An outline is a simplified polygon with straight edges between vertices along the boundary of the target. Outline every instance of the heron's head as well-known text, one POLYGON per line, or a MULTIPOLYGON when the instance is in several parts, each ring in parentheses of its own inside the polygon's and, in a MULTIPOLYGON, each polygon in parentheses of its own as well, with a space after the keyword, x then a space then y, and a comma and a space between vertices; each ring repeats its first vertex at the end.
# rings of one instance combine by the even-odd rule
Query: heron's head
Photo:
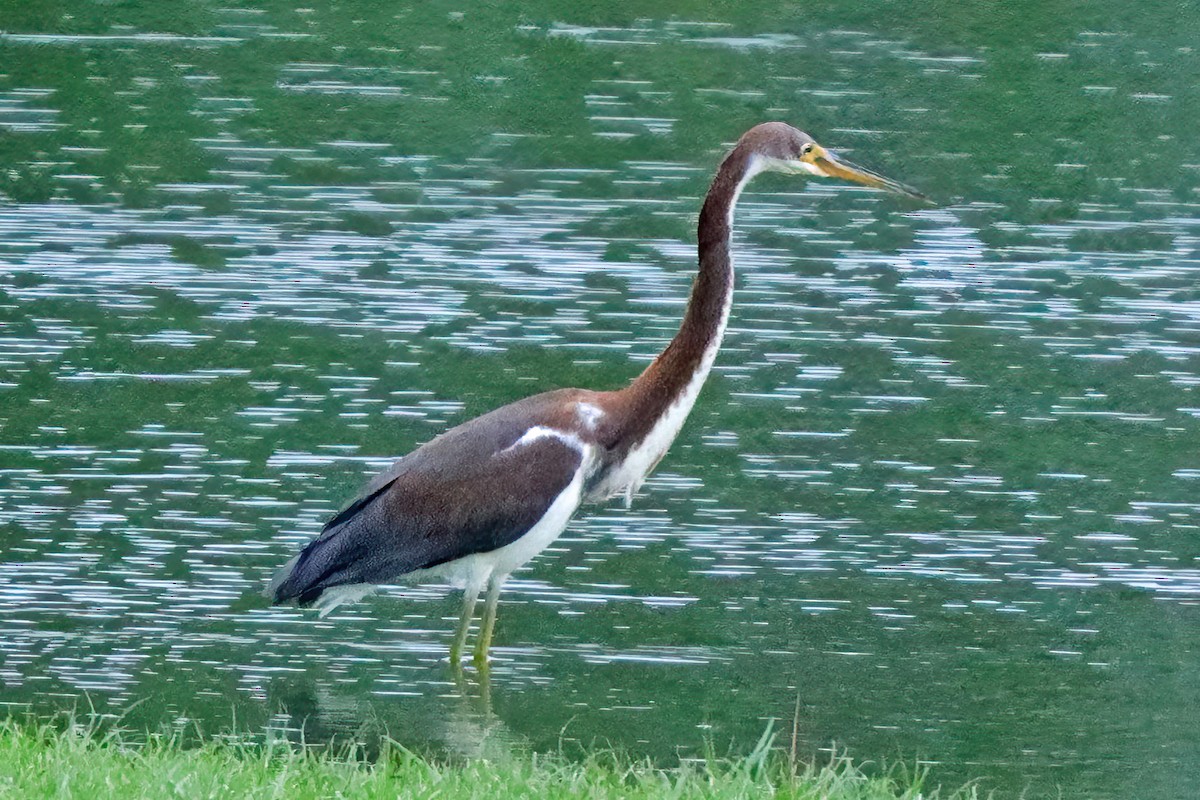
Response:
POLYGON ((820 145, 807 134, 782 122, 768 122, 756 126, 743 135, 738 146, 747 148, 754 157, 758 158, 761 170, 839 179, 857 183, 901 194, 924 201, 929 200, 916 190, 845 161, 820 145))

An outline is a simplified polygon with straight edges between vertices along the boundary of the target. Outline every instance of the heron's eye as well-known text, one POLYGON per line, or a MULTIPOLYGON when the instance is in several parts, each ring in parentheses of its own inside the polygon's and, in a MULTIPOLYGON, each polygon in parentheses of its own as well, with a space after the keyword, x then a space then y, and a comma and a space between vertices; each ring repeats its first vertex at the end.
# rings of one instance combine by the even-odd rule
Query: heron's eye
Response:
POLYGON ((813 143, 810 142, 805 144, 801 147, 800 152, 801 157, 809 155, 812 151, 814 147, 813 143))

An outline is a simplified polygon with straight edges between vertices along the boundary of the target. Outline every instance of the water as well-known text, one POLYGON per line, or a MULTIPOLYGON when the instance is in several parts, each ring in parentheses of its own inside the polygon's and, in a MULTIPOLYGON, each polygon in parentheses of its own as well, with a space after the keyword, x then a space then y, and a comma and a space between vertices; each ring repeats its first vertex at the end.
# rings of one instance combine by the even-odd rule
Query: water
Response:
POLYGON ((0 505, 0 701, 12 712, 94 707, 134 723, 324 738, 389 734, 414 747, 472 753, 487 747, 584 748, 603 743, 667 761, 714 747, 745 752, 773 717, 789 727, 799 699, 799 748, 818 758, 834 743, 859 759, 922 761, 948 785, 976 778, 1000 796, 1184 797, 1199 778, 1200 404, 1200 232, 1196 16, 1105 2, 1058 11, 1048 26, 1042 6, 998 11, 935 3, 902 15, 881 7, 763 4, 717 13, 664 2, 637 13, 546 1, 518 11, 424 4, 417 8, 194 5, 185 10, 91 5, 72 10, 8 0, 0 53, 0 505), (695 211, 720 154, 747 126, 776 117, 937 199, 929 209, 852 187, 764 175, 744 195, 737 223, 738 294, 726 346, 688 427, 632 507, 590 508, 503 596, 488 717, 475 685, 458 690, 442 663, 458 601, 442 587, 393 588, 329 617, 260 606, 253 593, 375 471, 447 426, 532 392, 567 385, 615 389, 636 374, 674 332, 693 272, 695 211))

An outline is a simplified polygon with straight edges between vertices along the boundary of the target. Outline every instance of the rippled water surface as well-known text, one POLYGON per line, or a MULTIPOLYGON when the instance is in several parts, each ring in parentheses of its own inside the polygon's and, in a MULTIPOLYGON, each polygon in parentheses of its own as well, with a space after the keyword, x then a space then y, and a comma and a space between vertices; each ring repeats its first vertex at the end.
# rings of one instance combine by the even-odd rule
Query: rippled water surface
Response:
POLYGON ((999 795, 1181 798, 1200 781, 1200 195, 1199 17, 1176 6, 1096 3, 1056 11, 1018 1, 1005 14, 932 1, 911 14, 890 6, 761 4, 720 14, 680 2, 606 12, 553 1, 507 10, 428 4, 122 6, 5 0, 0 58, 0 700, 11 712, 94 706, 138 724, 289 732, 312 740, 386 733, 416 748, 613 746, 668 761, 706 748, 747 750, 772 718, 798 723, 800 749, 817 758, 834 742, 858 759, 922 761, 949 785, 976 778, 999 795), (443 662, 458 598, 440 586, 392 588, 324 619, 255 599, 265 579, 377 470, 446 427, 532 392, 567 385, 615 389, 636 374, 673 334, 692 277, 698 201, 722 152, 747 126, 779 117, 937 199, 929 208, 852 187, 765 175, 742 197, 737 224, 738 293, 726 346, 683 436, 633 504, 587 509, 552 548, 516 576, 503 596, 488 716, 476 686, 456 689, 443 662))

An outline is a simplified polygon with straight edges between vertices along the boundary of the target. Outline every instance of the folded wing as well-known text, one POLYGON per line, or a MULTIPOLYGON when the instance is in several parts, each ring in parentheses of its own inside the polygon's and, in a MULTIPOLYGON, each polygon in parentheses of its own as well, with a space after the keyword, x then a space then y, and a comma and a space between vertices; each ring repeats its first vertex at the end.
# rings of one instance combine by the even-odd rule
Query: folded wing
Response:
POLYGON ((416 570, 426 569, 473 554, 492 551, 516 541, 540 520, 557 497, 568 487, 583 463, 584 451, 577 441, 557 436, 522 436, 524 429, 472 431, 473 425, 431 442, 401 460, 371 483, 366 492, 330 521, 323 532, 277 573, 266 592, 275 604, 296 601, 304 606, 314 603, 326 589, 346 585, 387 583, 416 570))

